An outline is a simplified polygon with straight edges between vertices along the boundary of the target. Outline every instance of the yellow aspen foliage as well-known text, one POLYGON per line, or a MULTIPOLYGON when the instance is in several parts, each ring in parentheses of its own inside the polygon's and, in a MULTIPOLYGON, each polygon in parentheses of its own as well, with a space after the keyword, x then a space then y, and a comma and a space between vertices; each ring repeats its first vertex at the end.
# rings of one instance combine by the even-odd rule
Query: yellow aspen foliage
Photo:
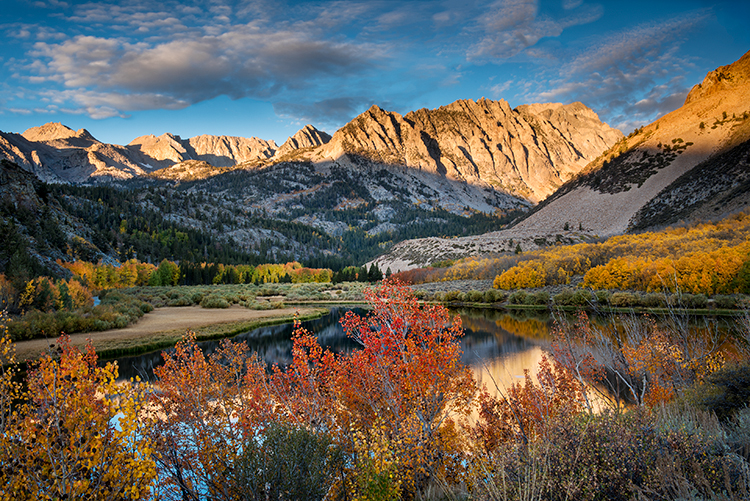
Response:
POLYGON ((500 289, 506 289, 526 288, 541 287, 547 284, 547 273, 542 262, 536 261, 527 261, 516 266, 510 269, 501 275, 498 275, 493 283, 494 287, 500 289))
MULTIPOLYGON (((32 366, 29 374, 27 399, 18 406, 6 424, 2 439, 3 481, 0 487, 0 496, 4 499, 141 499, 149 496, 156 473, 151 440, 143 433, 140 417, 145 404, 148 387, 136 382, 117 384, 117 364, 98 367, 96 354, 90 344, 83 353, 69 344, 69 339, 64 336, 59 339, 59 359, 47 354, 32 366)), ((7 342, 1 341, 0 351, 7 352, 7 342)))

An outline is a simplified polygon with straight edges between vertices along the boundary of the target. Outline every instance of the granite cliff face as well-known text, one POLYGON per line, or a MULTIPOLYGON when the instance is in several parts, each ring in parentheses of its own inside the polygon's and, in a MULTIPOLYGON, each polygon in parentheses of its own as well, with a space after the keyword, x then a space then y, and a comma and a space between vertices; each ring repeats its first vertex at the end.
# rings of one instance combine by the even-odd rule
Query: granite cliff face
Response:
POLYGON ((0 155, 32 172, 45 182, 66 182, 77 183, 101 178, 108 179, 125 179, 145 174, 144 169, 131 156, 129 151, 121 146, 102 143, 95 139, 86 129, 75 131, 59 123, 50 123, 29 129, 22 134, 0 133, 0 155))
POLYGON ((135 139, 127 146, 114 145, 100 142, 84 129, 75 131, 59 123, 50 123, 29 129, 22 134, 0 132, 0 156, 16 163, 45 181, 77 183, 97 181, 125 180, 145 175, 155 170, 169 167, 190 160, 202 161, 219 168, 229 167, 248 162, 263 162, 273 156, 277 149, 275 142, 254 138, 202 135, 187 139, 167 133, 160 136, 147 135, 135 139))
POLYGON ((374 106, 335 133, 329 143, 317 149, 310 157, 313 161, 336 160, 344 156, 366 159, 375 163, 412 168, 470 184, 489 185, 500 191, 536 202, 546 197, 622 136, 621 132, 601 122, 596 114, 582 104, 534 104, 511 109, 507 102, 482 99, 478 101, 462 100, 434 110, 421 109, 402 116, 374 106))

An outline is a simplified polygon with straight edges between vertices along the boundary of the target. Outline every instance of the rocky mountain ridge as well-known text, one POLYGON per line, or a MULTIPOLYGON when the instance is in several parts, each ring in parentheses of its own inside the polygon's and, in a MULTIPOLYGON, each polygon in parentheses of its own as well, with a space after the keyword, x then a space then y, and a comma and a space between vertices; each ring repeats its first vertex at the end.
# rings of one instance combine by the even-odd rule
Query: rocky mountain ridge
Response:
MULTIPOLYGON (((48 181, 89 182, 109 180, 121 189, 133 191, 128 198, 142 210, 158 214, 168 223, 230 241, 233 248, 267 259, 300 259, 322 265, 336 259, 359 263, 405 239, 438 235, 464 235, 501 228, 514 211, 523 211, 585 165, 622 134, 599 121, 595 113, 581 104, 537 104, 511 109, 506 101, 460 101, 436 110, 420 110, 403 115, 373 107, 331 136, 308 125, 279 147, 269 141, 218 136, 201 136, 187 139, 171 134, 139 137, 126 146, 102 144, 86 131, 75 131, 56 123, 28 130, 23 135, 1 134, 0 152, 48 181)), ((97 230, 105 252, 128 255, 114 227, 97 230)))
POLYGON ((421 109, 402 116, 374 106, 330 136, 308 124, 279 147, 274 142, 255 138, 202 135, 187 139, 169 133, 138 137, 125 146, 102 144, 85 130, 74 131, 60 124, 51 123, 24 131, 22 142, 15 134, 0 133, 0 154, 35 173, 45 181, 74 183, 130 179, 189 161, 201 161, 218 168, 263 168, 285 161, 309 161, 320 165, 323 171, 331 165, 355 166, 364 162, 381 165, 390 170, 411 169, 535 203, 544 198, 622 136, 620 132, 602 123, 594 112, 580 103, 564 105, 558 103, 525 105, 512 110, 506 101, 461 100, 434 110, 421 109))
POLYGON ((286 153, 296 148, 317 146, 329 136, 309 125, 293 136, 282 150, 274 142, 253 137, 249 138, 226 136, 201 135, 186 139, 168 132, 159 136, 149 135, 138 137, 125 146, 103 143, 99 141, 85 129, 75 131, 59 123, 50 123, 31 128, 21 134, 0 132, 0 156, 23 167, 46 182, 78 184, 82 183, 119 181, 147 175, 156 170, 171 167, 187 161, 200 161, 218 169, 218 173, 229 167, 266 162, 279 152, 286 153))
POLYGON ((478 101, 460 100, 434 110, 421 109, 402 115, 373 106, 334 134, 331 141, 309 153, 307 158, 315 162, 339 160, 343 157, 360 157, 376 163, 410 168, 479 186, 490 186, 499 191, 534 202, 541 200, 570 178, 604 150, 623 136, 620 132, 601 122, 594 112, 581 103, 565 105, 558 103, 524 105, 512 110, 505 100, 491 101, 483 98, 478 101))

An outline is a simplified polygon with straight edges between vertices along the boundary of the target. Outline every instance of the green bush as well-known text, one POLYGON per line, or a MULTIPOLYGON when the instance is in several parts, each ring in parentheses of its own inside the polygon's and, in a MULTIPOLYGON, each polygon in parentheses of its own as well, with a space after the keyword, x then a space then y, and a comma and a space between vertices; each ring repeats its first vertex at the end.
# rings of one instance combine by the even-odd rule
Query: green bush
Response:
POLYGON ((183 296, 179 296, 181 297, 171 299, 167 302, 167 306, 173 307, 182 306, 191 306, 193 303, 191 299, 187 297, 183 296))
POLYGON ((528 303, 526 304, 539 305, 547 305, 550 300, 550 294, 545 291, 539 291, 528 295, 527 299, 528 303))
POLYGON ((611 295, 612 294, 608 291, 605 290, 595 291, 595 298, 597 302, 604 305, 609 304, 611 295))
POLYGON ((309 500, 323 500, 335 481, 339 470, 343 467, 343 455, 339 447, 334 444, 330 436, 287 424, 273 423, 268 426, 260 437, 253 437, 246 443, 241 456, 230 479, 232 490, 238 499, 309 500))
POLYGON ((750 361, 745 363, 727 366, 711 374, 707 377, 703 386, 699 388, 697 402, 702 408, 715 412, 718 418, 727 421, 739 410, 750 406, 750 361))
POLYGON ((645 307, 654 308, 659 308, 667 306, 667 300, 665 294, 661 293, 649 293, 641 297, 641 305, 645 307))
POLYGON ((733 296, 723 295, 715 295, 713 298, 716 308, 723 309, 732 309, 736 308, 738 304, 737 302, 737 298, 733 296))
POLYGON ((681 416, 667 426, 663 425, 658 414, 639 410, 618 414, 606 411, 596 415, 590 414, 572 418, 563 416, 548 427, 544 439, 532 442, 528 448, 496 452, 497 463, 494 470, 480 479, 478 489, 496 490, 492 499, 543 499, 552 501, 573 499, 584 501, 604 500, 623 501, 634 499, 745 499, 747 488, 746 463, 730 452, 716 426, 707 417, 701 422, 680 422, 681 416), (722 496, 728 491, 734 492, 734 496, 722 496), (528 496, 533 488, 535 496, 528 496))
POLYGON ((585 290, 578 290, 566 289, 553 297, 554 304, 562 306, 578 306, 583 307, 589 305, 594 301, 595 297, 591 291, 585 290))
POLYGON ((704 294, 681 294, 677 296, 678 305, 690 309, 703 309, 707 307, 708 303, 708 297, 704 294))
POLYGON ((562 306, 567 306, 571 304, 571 300, 575 292, 571 289, 565 289, 557 294, 553 296, 553 300, 554 304, 562 306))
POLYGON ((513 292, 508 299, 508 303, 512 305, 516 305, 527 304, 528 293, 522 290, 513 292))
POLYGON ((460 293, 461 295, 460 291, 455 290, 453 291, 449 291, 444 294, 443 299, 446 302, 450 302, 459 301, 460 293))
POLYGON ((203 298, 200 304, 201 308, 229 308, 231 304, 222 297, 211 294, 203 298))
POLYGON ((610 300, 610 305, 614 307, 630 307, 634 306, 638 304, 638 298, 635 294, 631 293, 623 292, 616 292, 611 295, 610 300))
POLYGON ((492 289, 485 291, 483 301, 486 303, 494 303, 503 301, 505 299, 506 295, 500 291, 495 289, 492 289))
POLYGON ((484 293, 481 292, 476 290, 472 290, 467 293, 466 292, 466 297, 467 301, 476 303, 483 302, 484 298, 484 293))

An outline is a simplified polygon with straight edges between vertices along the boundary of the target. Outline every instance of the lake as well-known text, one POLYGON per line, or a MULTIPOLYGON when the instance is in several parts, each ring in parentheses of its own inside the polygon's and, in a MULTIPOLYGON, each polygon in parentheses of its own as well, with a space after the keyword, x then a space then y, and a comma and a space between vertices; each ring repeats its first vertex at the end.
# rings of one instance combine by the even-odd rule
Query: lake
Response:
MULTIPOLYGON (((460 316, 465 333, 461 341, 463 352, 462 361, 472 368, 479 383, 486 384, 490 392, 494 394, 495 385, 503 389, 522 378, 526 369, 534 376, 540 360, 550 342, 553 319, 549 311, 529 310, 502 310, 459 308, 450 311, 460 316)), ((273 364, 288 365, 292 358, 292 346, 291 337, 294 326, 290 323, 259 328, 233 337, 233 341, 245 341, 269 366, 273 364)), ((336 352, 344 352, 357 349, 360 345, 345 336, 340 321, 349 309, 361 315, 366 314, 365 308, 331 308, 329 315, 317 319, 303 322, 303 326, 318 337, 320 344, 336 352)), ((133 357, 122 357, 118 359, 121 378, 130 378, 137 375, 144 379, 153 380, 153 367, 162 363, 161 351, 133 357)), ((692 317, 689 323, 690 331, 696 336, 717 328, 722 331, 722 338, 732 329, 733 320, 710 317, 692 317)), ((601 326, 619 321, 619 315, 601 315, 591 317, 592 322, 601 326)), ((220 344, 218 340, 198 343, 206 353, 212 352, 220 344)), ((662 324, 670 324, 670 317, 665 317, 656 320, 662 324)), ((568 320, 573 320, 573 315, 569 315, 568 320)))
MULTIPOLYGON (((522 377, 525 369, 534 371, 549 339, 552 320, 547 312, 514 312, 505 310, 469 309, 457 309, 450 312, 460 315, 465 333, 461 341, 463 352, 463 362, 472 367, 480 383, 485 383, 492 389, 494 379, 497 383, 506 386, 522 377)), ((259 328, 233 337, 233 341, 244 341, 269 365, 276 363, 283 365, 288 364, 292 357, 291 337, 294 326, 290 323, 259 328)), ((345 336, 340 321, 349 309, 359 314, 365 314, 366 310, 358 308, 332 308, 329 314, 318 319, 303 322, 303 326, 318 337, 320 344, 337 352, 348 351, 359 348, 358 344, 345 336)), ((153 368, 162 364, 161 350, 139 356, 118 358, 120 377, 126 379, 137 376, 143 379, 153 379, 153 368)), ((217 340, 198 343, 206 353, 212 352, 220 344, 217 340)))

